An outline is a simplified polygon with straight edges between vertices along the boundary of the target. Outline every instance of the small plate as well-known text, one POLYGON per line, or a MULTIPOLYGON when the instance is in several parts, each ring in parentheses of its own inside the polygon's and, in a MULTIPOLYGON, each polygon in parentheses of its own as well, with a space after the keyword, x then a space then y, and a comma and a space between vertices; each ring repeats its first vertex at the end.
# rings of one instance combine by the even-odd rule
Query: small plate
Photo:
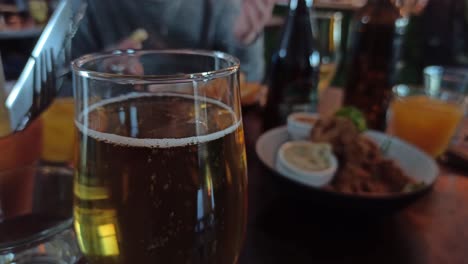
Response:
POLYGON ((439 174, 439 168, 435 160, 416 148, 401 140, 376 131, 371 131, 365 132, 367 136, 374 140, 377 144, 381 144, 391 139, 392 143, 387 152, 387 157, 395 160, 408 175, 410 177, 420 182, 424 182, 426 186, 416 191, 408 193, 356 195, 337 192, 306 185, 302 182, 297 181, 294 177, 282 174, 275 168, 275 163, 277 152, 281 145, 290 140, 286 127, 280 127, 268 131, 259 138, 256 145, 256 151, 259 158, 266 167, 277 175, 282 179, 288 181, 295 190, 304 190, 311 194, 320 196, 319 201, 331 205, 350 209, 354 208, 382 210, 395 209, 400 209, 407 205, 431 189, 439 174))

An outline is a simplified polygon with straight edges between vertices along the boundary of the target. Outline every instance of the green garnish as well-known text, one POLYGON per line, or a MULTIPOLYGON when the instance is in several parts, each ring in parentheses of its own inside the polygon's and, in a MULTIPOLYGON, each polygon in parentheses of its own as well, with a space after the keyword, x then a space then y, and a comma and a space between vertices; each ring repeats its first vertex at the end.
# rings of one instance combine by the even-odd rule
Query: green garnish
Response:
POLYGON ((334 116, 347 118, 352 121, 357 128, 358 128, 359 132, 362 132, 368 129, 367 128, 366 120, 362 112, 356 108, 352 107, 343 107, 334 114, 336 115, 334 116))

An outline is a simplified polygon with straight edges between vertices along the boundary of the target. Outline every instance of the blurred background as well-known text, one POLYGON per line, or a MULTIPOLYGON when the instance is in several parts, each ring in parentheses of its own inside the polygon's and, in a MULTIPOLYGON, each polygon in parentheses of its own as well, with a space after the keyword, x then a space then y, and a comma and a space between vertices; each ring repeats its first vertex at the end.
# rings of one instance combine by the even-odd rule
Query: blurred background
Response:
POLYGON ((59 1, 51 0, 2 0, 0 3, 0 51, 4 65, 5 76, 7 80, 14 80, 18 78, 38 38, 56 6, 59 1))
MULTIPOLYGON (((422 0, 420 4, 426 8, 415 7, 410 18, 410 22, 404 40, 404 53, 399 64, 399 82, 406 82, 423 83, 422 69, 426 66, 432 65, 453 66, 462 66, 468 64, 468 1, 462 0, 422 0)), ((0 0, 0 48, 6 80, 14 80, 18 78, 43 28, 58 2, 57 0, 0 0)), ((346 60, 346 49, 348 45, 349 27, 350 20, 355 11, 364 4, 366 0, 320 0, 315 2, 315 7, 318 12, 339 12, 342 18, 339 24, 340 27, 335 29, 335 34, 341 38, 339 50, 344 56, 341 61, 346 60)), ((267 23, 265 29, 265 58, 268 62, 277 46, 285 16, 288 10, 287 1, 283 0, 278 0, 273 12, 273 16, 267 23)), ((333 86, 342 86, 346 76, 346 71, 339 69, 332 82, 333 86)))
MULTIPOLYGON (((463 66, 468 65, 468 1, 462 0, 423 0, 416 4, 412 12, 407 30, 403 42, 403 54, 398 64, 399 73, 397 83, 406 83, 423 84, 423 69, 427 66, 433 65, 450 66, 463 66)), ((320 12, 338 12, 344 15, 339 29, 342 40, 339 48, 343 55, 342 64, 346 63, 346 51, 349 45, 350 20, 357 9, 367 1, 358 0, 342 1, 322 0, 316 1, 316 9, 320 12)), ((274 8, 274 17, 265 29, 266 58, 270 58, 272 52, 276 47, 284 17, 288 9, 283 0, 274 8)), ((346 78, 346 71, 343 66, 338 71, 331 85, 342 87, 346 78)))
MULTIPOLYGON (((72 174, 71 170, 75 151, 74 106, 71 83, 66 82, 62 90, 43 114, 22 132, 5 138, 0 138, 0 206, 3 196, 11 196, 17 204, 0 207, 0 223, 7 214, 14 216, 29 214, 33 207, 42 208, 60 213, 59 219, 71 217, 72 174), (12 194, 1 189, 6 185, 22 190, 12 194), (1 173, 4 169, 12 177, 3 177, 16 180, 2 182, 1 173), (35 205, 33 195, 44 195, 40 206, 35 205), (58 193, 63 196, 59 202, 47 195, 58 193), (11 173, 9 169, 22 168, 20 172, 11 173), (32 163, 40 167, 29 168, 32 163)), ((405 2, 409 7, 401 9, 407 22, 401 38, 395 38, 395 47, 401 48, 401 54, 394 62, 393 83, 428 88, 440 86, 441 69, 457 69, 454 75, 460 74, 466 77, 468 68, 468 0, 393 0, 398 4, 405 2)), ((60 0, 0 0, 0 67, 0 81, 6 80, 3 88, 0 82, 0 101, 2 101, 18 80, 49 20, 60 4, 60 0), (2 66, 4 74, 2 79, 2 66)), ((313 31, 318 35, 316 40, 320 55, 320 77, 316 89, 320 95, 326 90, 340 90, 348 84, 352 54, 353 19, 358 11, 366 4, 367 0, 316 0, 311 14, 313 31)), ((258 106, 264 106, 266 87, 271 78, 270 74, 275 64, 275 53, 282 52, 279 48, 286 19, 290 11, 289 0, 277 0, 271 14, 265 16, 267 20, 253 38, 248 38, 248 46, 261 46, 260 54, 242 53, 243 42, 227 52, 242 50, 238 53, 256 60, 261 56, 260 76, 250 77, 248 71, 243 71, 241 78, 241 92, 246 116, 245 121, 249 123, 249 110, 256 113, 258 106)), ((156 46, 160 44, 154 35, 169 35, 164 27, 158 28, 159 32, 148 32, 132 25, 124 38, 113 39, 112 46, 104 42, 95 45, 93 52, 119 48, 147 48, 149 43, 156 46)), ((468 125, 463 126, 454 140, 460 140, 462 163, 465 167, 468 159, 468 140, 463 135, 468 135, 468 125)), ((261 127, 259 120, 255 119, 245 131, 251 160, 255 141, 249 139, 249 134, 261 127)), ((190 47, 191 38, 181 38, 188 43, 176 43, 176 47, 160 45, 166 48, 190 47)), ((104 39, 107 33, 94 28, 99 34, 89 33, 99 40, 104 39)), ((257 160, 250 161, 255 172, 260 171, 257 160)), ((465 86, 462 92, 466 97, 468 79, 462 80, 465 86)), ((422 117, 415 115, 414 119, 426 119, 426 114, 422 117)), ((128 21, 122 20, 119 25, 126 25, 128 21)), ((89 0, 95 4, 101 0, 89 0)), ((3 234, 0 229, 0 245, 3 234)), ((81 48, 76 45, 72 51, 81 48)), ((162 1, 152 0, 156 4, 162 1)), ((146 30, 151 31, 150 25, 146 30)))
MULTIPOLYGON (((442 68, 463 70, 468 66, 468 0, 406 0, 404 4, 409 6, 401 11, 406 13, 407 23, 402 38, 394 38, 399 42, 394 45, 403 51, 394 64, 393 83, 419 86, 428 85, 426 78, 439 74, 437 70, 425 71, 426 67, 435 65, 442 68)), ((0 0, 0 56, 3 67, 6 94, 11 89, 23 70, 45 26, 59 4, 58 0, 0 0)), ((357 11, 366 4, 366 0, 316 0, 312 14, 313 25, 321 55, 320 80, 318 86, 319 94, 329 87, 344 88, 348 77, 351 51, 352 20, 357 11)), ((31 161, 37 156, 46 161, 70 164, 73 158, 74 138, 73 118, 74 111, 71 84, 68 83, 51 106, 30 130, 34 130, 30 134, 43 140, 38 144, 25 144, 36 150, 31 152, 31 161)), ((244 72, 241 79, 243 98, 246 105, 257 104, 259 98, 262 105, 264 98, 258 95, 258 91, 268 84, 268 74, 275 63, 272 59, 278 50, 282 32, 289 9, 287 0, 277 0, 271 14, 265 14, 267 20, 257 33, 259 34, 250 46, 264 46, 254 50, 263 52, 262 56, 250 52, 238 54, 250 56, 252 61, 262 57, 263 61, 252 65, 265 65, 265 70, 259 71, 264 76, 256 76, 255 80, 249 82, 248 72, 244 72)), ((135 40, 153 45, 160 43, 144 30, 135 30, 131 36, 112 47, 135 48, 135 40)), ((3 156, 4 164, 15 164, 13 155, 3 156)), ((20 145, 6 141, 0 144, 20 149, 20 145)), ((175 47, 185 47, 193 44, 179 43, 175 47)), ((234 51, 235 56, 237 50, 242 49, 242 45, 238 45, 234 51)), ((156 34, 164 34, 163 27, 156 34)), ((77 44, 72 50, 80 49, 77 44)), ((95 51, 103 48, 98 46, 95 51)), ((18 141, 27 142, 23 139, 18 141)))

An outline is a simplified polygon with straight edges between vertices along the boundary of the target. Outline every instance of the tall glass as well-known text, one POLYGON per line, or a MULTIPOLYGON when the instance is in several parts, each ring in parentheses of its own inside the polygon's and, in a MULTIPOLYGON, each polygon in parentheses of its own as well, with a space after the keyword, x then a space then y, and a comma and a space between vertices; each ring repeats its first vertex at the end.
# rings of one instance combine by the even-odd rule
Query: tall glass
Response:
POLYGON ((431 94, 435 94, 439 93, 441 89, 449 90, 457 92, 468 96, 468 68, 447 68, 440 66, 429 66, 424 69, 424 87, 427 92, 431 94))
POLYGON ((239 84, 239 61, 226 53, 188 50, 142 51, 126 50, 85 56, 73 62, 76 109, 75 121, 78 137, 74 192, 75 196, 74 210, 75 228, 80 246, 89 263, 236 263, 245 231, 247 183, 245 150, 241 116, 239 84))
POLYGON ((427 92, 431 94, 437 94, 441 89, 450 90, 462 94, 464 97, 464 115, 455 135, 452 139, 449 149, 446 151, 450 154, 446 157, 456 156, 465 159, 468 157, 468 86, 468 68, 464 67, 453 67, 433 66, 429 66, 424 69, 424 87, 427 92))
POLYGON ((342 24, 343 15, 339 12, 327 12, 317 11, 312 13, 311 19, 315 19, 316 31, 318 32, 317 37, 319 44, 321 59, 319 86, 319 95, 321 95, 329 86, 335 76, 336 71, 341 59, 342 24))

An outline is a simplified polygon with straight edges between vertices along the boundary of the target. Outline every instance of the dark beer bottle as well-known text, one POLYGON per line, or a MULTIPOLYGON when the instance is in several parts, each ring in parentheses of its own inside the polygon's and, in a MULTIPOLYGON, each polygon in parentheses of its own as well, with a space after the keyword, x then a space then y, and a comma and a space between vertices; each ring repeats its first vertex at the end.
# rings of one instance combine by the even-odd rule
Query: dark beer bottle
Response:
POLYGON ((391 96, 391 90, 394 83, 402 47, 403 38, 408 22, 408 18, 402 16, 398 7, 393 4, 391 0, 369 0, 367 4, 360 9, 356 14, 352 22, 351 50, 349 56, 348 75, 345 87, 345 91, 344 104, 356 107, 365 113, 369 128, 380 130, 384 130, 386 126, 386 114, 391 96))
POLYGON ((318 96, 318 85, 320 61, 320 55, 314 34, 312 21, 310 15, 312 8, 313 0, 290 0, 289 7, 289 13, 286 20, 280 41, 279 49, 273 54, 267 84, 269 88, 265 111, 265 124, 267 128, 276 126, 284 123, 290 113, 302 111, 311 112, 316 111, 318 96))

